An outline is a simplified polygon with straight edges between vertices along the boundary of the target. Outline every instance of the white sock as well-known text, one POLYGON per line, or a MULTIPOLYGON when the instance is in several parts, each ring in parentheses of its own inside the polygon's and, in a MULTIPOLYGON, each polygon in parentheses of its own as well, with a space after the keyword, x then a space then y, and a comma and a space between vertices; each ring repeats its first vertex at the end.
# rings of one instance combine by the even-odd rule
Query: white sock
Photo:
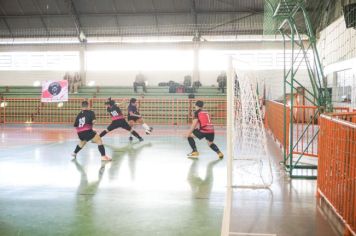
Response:
POLYGON ((143 123, 142 126, 145 130, 149 130, 151 128, 145 123, 143 123))

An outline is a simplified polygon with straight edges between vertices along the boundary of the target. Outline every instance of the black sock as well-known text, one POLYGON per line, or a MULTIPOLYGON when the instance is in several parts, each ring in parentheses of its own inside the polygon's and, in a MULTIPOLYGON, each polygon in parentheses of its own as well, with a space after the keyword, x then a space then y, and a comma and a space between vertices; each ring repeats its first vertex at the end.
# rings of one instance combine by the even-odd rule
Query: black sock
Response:
POLYGON ((188 141, 190 145, 194 152, 198 151, 197 150, 195 142, 193 138, 192 137, 188 137, 188 141))
POLYGON ((217 153, 221 152, 220 151, 218 147, 217 147, 213 142, 210 146, 211 149, 217 153))
POLYGON ((101 137, 105 136, 108 132, 105 130, 101 132, 99 136, 101 137))
POLYGON ((101 156, 105 156, 105 150, 104 145, 98 145, 99 152, 101 153, 101 156))
POLYGON ((143 138, 134 130, 132 130, 131 133, 133 136, 139 139, 143 138))
POLYGON ((79 145, 77 145, 74 152, 76 154, 83 148, 79 147, 79 145))

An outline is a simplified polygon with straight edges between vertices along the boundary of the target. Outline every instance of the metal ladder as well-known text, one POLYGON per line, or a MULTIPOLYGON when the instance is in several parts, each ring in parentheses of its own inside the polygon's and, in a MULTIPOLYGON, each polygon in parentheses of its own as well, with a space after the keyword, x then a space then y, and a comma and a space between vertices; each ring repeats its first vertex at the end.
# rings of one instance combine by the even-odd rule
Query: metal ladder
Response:
POLYGON ((286 170, 292 178, 309 178, 314 179, 317 175, 317 165, 303 163, 303 158, 309 154, 307 152, 309 147, 318 135, 317 131, 311 139, 304 143, 305 147, 301 153, 295 155, 295 150, 301 142, 305 142, 305 138, 308 128, 312 125, 312 121, 318 118, 321 113, 332 110, 331 99, 325 83, 323 70, 316 45, 316 39, 309 15, 302 0, 280 0, 275 7, 269 0, 266 0, 274 11, 273 18, 277 20, 279 24, 277 31, 283 36, 284 52, 284 146, 284 157, 283 164, 286 170), (294 104, 294 96, 295 92, 313 105, 317 107, 310 121, 305 126, 305 130, 294 140, 294 122, 293 118, 294 104), (307 70, 311 88, 309 88, 295 77, 298 72, 302 63, 305 63, 307 70), (289 68, 287 68, 286 46, 290 42, 291 58, 291 62, 289 68), (286 100, 287 90, 291 95, 290 107, 287 107, 287 98, 286 100), (314 52, 312 58, 308 57, 310 51, 314 52), (297 87, 301 88, 306 93, 301 93, 297 87), (287 121, 287 112, 289 112, 290 120, 287 121), (289 128, 289 137, 286 135, 289 128), (287 139, 289 143, 287 148, 287 139))

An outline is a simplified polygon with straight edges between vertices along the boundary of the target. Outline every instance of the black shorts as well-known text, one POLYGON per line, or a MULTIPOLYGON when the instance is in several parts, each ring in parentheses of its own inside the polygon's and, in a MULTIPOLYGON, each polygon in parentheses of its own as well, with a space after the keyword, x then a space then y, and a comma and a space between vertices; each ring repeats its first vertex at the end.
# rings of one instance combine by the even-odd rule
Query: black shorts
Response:
POLYGON ((135 122, 141 118, 141 117, 132 116, 128 116, 128 120, 130 121, 133 120, 135 122))
POLYGON ((200 129, 196 129, 193 131, 193 135, 199 139, 200 141, 203 137, 204 138, 209 141, 212 142, 214 141, 214 133, 204 133, 199 130, 200 129))
POLYGON ((93 139, 95 137, 96 133, 95 131, 91 129, 92 130, 88 130, 84 131, 78 133, 78 136, 81 141, 89 141, 93 139))
POLYGON ((107 128, 108 131, 111 131, 118 128, 122 128, 129 131, 131 130, 131 128, 125 119, 121 119, 117 120, 113 120, 112 122, 107 128))

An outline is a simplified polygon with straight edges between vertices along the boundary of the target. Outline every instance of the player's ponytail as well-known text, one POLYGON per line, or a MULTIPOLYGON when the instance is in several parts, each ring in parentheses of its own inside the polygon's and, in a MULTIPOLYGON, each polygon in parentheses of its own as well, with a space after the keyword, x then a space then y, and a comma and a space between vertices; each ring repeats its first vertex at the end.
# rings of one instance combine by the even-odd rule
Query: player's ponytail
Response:
POLYGON ((198 100, 195 104, 197 107, 202 108, 203 108, 204 104, 204 102, 200 100, 198 100))
POLYGON ((106 100, 105 105, 115 106, 113 105, 115 105, 115 101, 110 98, 112 97, 109 97, 107 101, 106 100))
POLYGON ((130 100, 130 104, 132 104, 136 102, 138 100, 135 98, 131 98, 130 100))

